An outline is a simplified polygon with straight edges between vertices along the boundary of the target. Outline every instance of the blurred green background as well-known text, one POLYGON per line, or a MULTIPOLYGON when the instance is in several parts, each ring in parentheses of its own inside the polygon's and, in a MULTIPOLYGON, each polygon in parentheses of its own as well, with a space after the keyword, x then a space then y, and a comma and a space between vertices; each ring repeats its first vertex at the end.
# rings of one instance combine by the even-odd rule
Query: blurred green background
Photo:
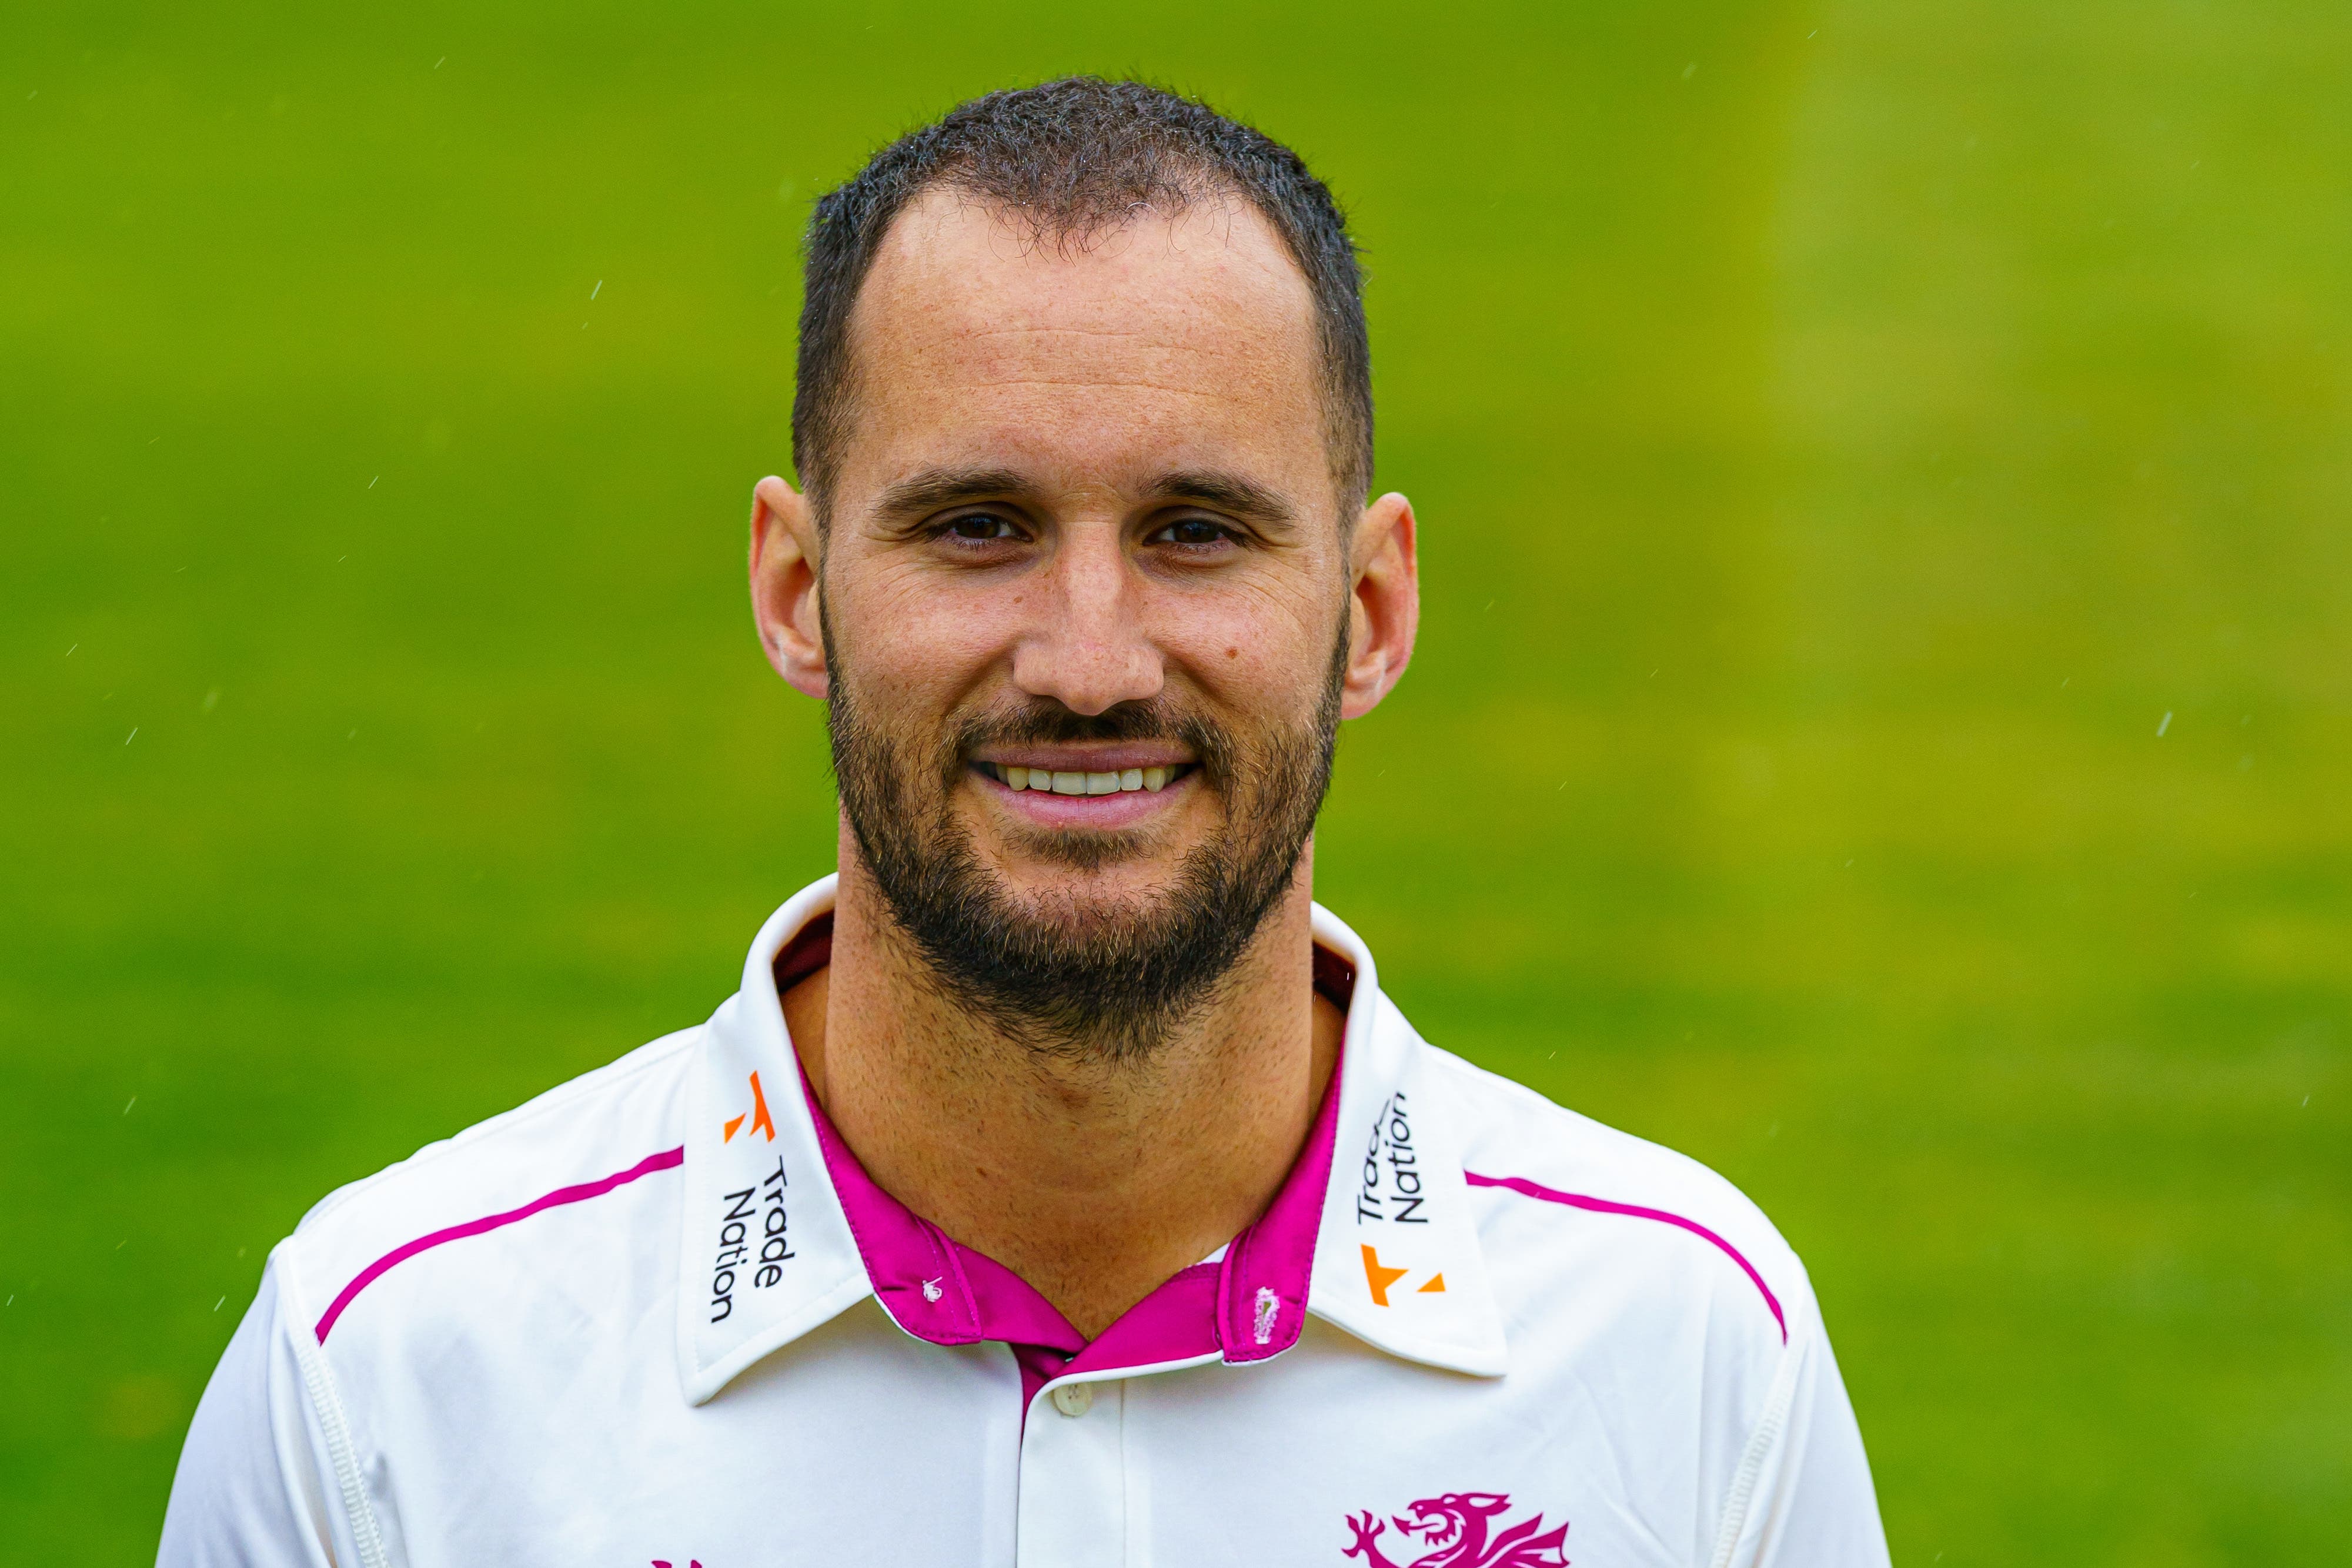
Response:
POLYGON ((1349 202, 1370 262, 1383 482, 1417 500, 1429 599, 1421 656, 1395 700, 1349 732, 1318 854, 1324 898, 1364 931, 1423 1032, 1590 1113, 1700 1155, 1751 1191, 1809 1260, 1865 1428, 1898 1561, 1955 1565, 2340 1563, 2352 1530, 2352 11, 2334 4, 1949 0, 1486 6, 729 5, 651 7, 43 6, 13 14, 0 63, 0 1556, 126 1564, 150 1557, 184 1425, 272 1244, 325 1191, 709 1009, 764 912, 831 862, 821 717, 769 674, 751 639, 740 570, 750 484, 786 463, 798 229, 811 198, 893 133, 977 90, 1074 69, 1141 72, 1203 94, 1299 146, 1349 202))

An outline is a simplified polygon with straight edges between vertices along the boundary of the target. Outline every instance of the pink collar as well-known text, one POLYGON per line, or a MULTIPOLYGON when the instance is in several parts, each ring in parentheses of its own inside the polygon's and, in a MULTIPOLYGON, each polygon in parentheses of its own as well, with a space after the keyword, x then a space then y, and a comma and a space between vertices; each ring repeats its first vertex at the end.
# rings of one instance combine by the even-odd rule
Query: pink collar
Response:
POLYGON ((746 956, 742 988, 715 1012, 699 1042, 699 1068, 686 1105, 686 1224, 681 1228, 677 1326, 682 1392, 692 1405, 711 1400, 747 1367, 870 1296, 912 1337, 944 1344, 1006 1343, 1036 1384, 1057 1377, 1123 1377, 1213 1362, 1265 1362, 1302 1343, 1306 1312, 1400 1358, 1480 1375, 1500 1375, 1507 1358, 1441 1086, 1433 1082, 1426 1046, 1380 990, 1372 956, 1358 936, 1319 904, 1313 909, 1313 985, 1347 1013, 1342 1055, 1306 1145, 1265 1211, 1210 1260, 1181 1270, 1089 1343, 1029 1285, 879 1191, 803 1091, 780 1000, 796 981, 829 962, 836 878, 824 877, 771 915, 746 956), (1402 1269, 1417 1276, 1405 1295, 1382 1300, 1381 1281, 1402 1269))
POLYGON ((1265 1212, 1231 1241, 1222 1260, 1181 1270, 1089 1343, 1045 1299, 1014 1272, 917 1216, 875 1183, 835 1131, 803 1074, 803 1096, 834 1188, 877 1299, 900 1329, 942 1346, 1001 1341, 1012 1347, 1024 1370, 1025 1395, 1055 1377, 1222 1357, 1229 1364, 1264 1361, 1292 1347, 1302 1333, 1318 1233, 1335 1148, 1341 1064, 1336 1063, 1310 1137, 1265 1212))

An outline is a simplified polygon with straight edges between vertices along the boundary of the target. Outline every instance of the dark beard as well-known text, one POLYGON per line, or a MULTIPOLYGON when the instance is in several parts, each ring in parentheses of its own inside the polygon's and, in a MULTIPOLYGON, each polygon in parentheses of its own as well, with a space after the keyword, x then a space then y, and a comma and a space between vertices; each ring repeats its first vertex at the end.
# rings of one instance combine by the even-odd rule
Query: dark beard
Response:
MULTIPOLYGON (((1271 728, 1252 744, 1161 701, 1123 704, 1089 717, 1049 701, 965 719, 931 751, 889 736, 856 703, 828 637, 829 733, 841 800, 865 860, 900 932, 910 939, 934 980, 955 1001, 987 1017, 1002 1033, 1049 1053, 1127 1061, 1148 1056, 1213 996, 1287 889, 1331 780, 1347 650, 1345 618, 1314 716, 1303 726, 1271 728), (1065 892, 1024 903, 983 864, 948 804, 980 745, 1174 739, 1199 758, 1201 782, 1224 805, 1224 829, 1186 854, 1172 885, 1140 908, 1093 909, 1065 892), (910 780, 929 779, 932 800, 911 798, 910 780)), ((1021 847, 1083 874, 1138 851, 1141 834, 1035 833, 1021 847)))

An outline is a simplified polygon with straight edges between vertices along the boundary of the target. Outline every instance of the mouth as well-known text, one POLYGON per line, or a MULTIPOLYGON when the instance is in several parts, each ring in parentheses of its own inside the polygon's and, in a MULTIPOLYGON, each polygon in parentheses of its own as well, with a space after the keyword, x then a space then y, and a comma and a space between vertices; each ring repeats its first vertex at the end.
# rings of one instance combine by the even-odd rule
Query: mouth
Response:
POLYGON ((1422 1534, 1425 1544, 1442 1546, 1449 1543, 1454 1532, 1455 1521, 1445 1515, 1416 1512, 1411 1524, 1401 1519, 1396 1521, 1408 1531, 1422 1534))
POLYGON ((1034 791, 1068 797, 1103 796, 1141 792, 1156 794, 1199 769, 1197 763, 1183 762, 1109 769, 1033 767, 983 760, 973 763, 974 770, 1015 793, 1034 791))

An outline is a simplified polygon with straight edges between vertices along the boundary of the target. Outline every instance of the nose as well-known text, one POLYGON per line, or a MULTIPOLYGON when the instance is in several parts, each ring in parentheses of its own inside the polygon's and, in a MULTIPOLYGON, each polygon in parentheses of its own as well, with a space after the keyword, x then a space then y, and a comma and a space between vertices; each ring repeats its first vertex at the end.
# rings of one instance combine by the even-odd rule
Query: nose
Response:
POLYGON ((1160 653, 1144 631, 1144 584, 1126 556, 1115 525, 1073 528, 1057 547, 1048 570, 1034 624, 1015 648, 1013 680, 1024 692, 1055 700, 1080 715, 1095 716, 1122 702, 1148 700, 1160 695, 1166 676, 1160 653))

